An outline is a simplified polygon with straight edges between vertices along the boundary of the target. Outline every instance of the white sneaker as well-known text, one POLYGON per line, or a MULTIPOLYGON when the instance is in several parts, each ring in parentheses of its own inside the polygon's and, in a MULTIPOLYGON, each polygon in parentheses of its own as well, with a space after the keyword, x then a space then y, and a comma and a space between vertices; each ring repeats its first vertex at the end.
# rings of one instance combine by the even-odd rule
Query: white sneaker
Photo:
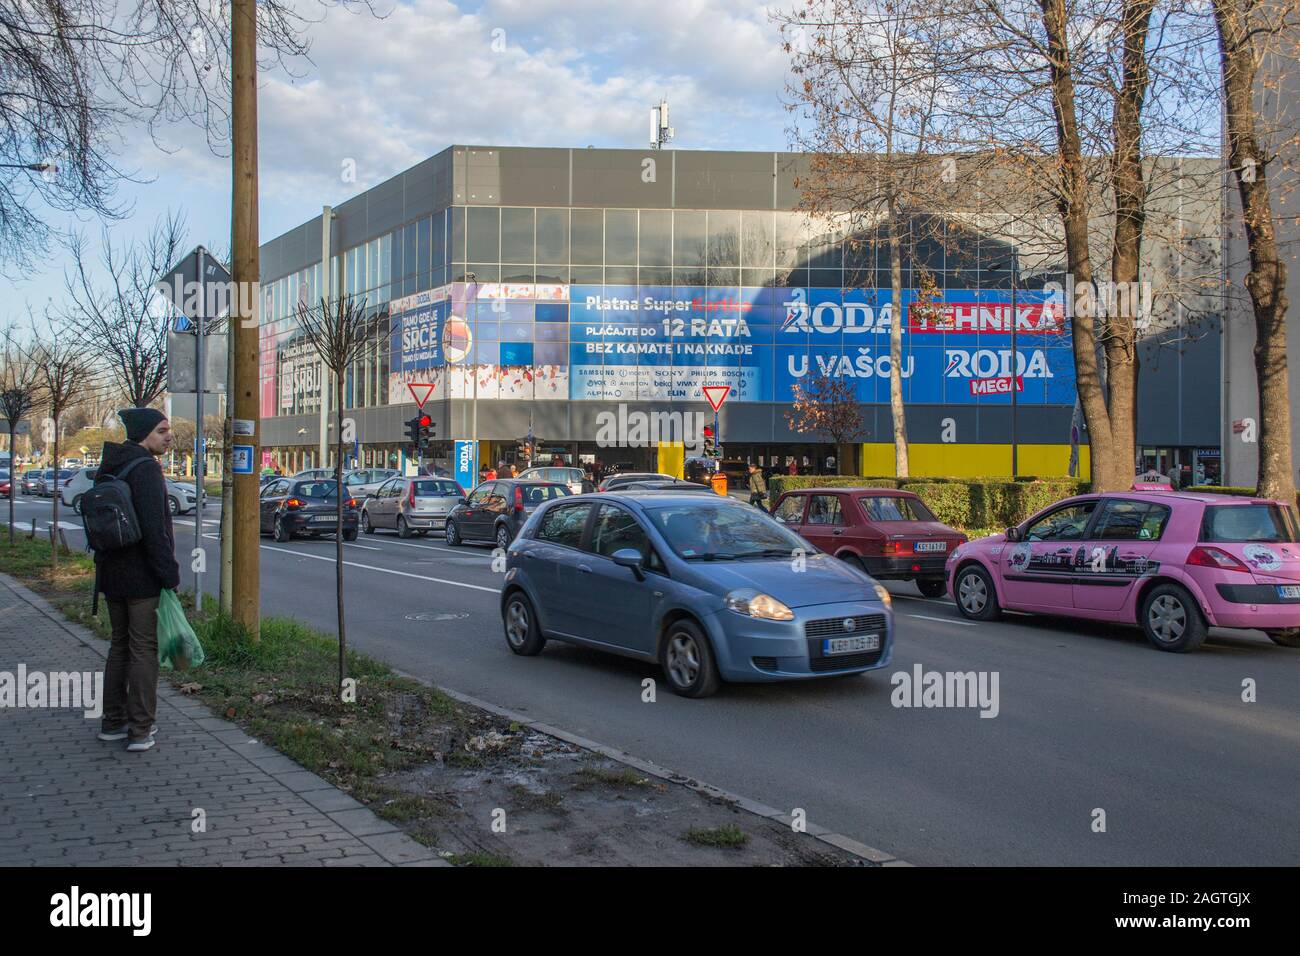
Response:
POLYGON ((130 752, 142 752, 153 748, 157 743, 152 735, 140 740, 133 740, 129 742, 126 749, 130 752))
POLYGON ((102 741, 116 741, 124 739, 128 737, 128 725, 124 725, 116 730, 101 730, 97 735, 98 739, 102 741))

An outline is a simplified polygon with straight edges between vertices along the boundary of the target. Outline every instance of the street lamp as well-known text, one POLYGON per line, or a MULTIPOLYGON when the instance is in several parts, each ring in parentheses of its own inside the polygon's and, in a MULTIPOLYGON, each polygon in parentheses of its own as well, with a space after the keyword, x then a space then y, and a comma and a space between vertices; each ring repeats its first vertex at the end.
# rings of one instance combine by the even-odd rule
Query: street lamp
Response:
POLYGON ((42 173, 49 171, 53 171, 57 172, 58 167, 54 163, 44 162, 43 163, 21 164, 16 164, 6 163, 0 164, 0 168, 22 169, 42 173))
POLYGON ((1012 361, 1011 366, 1011 473, 1013 478, 1018 476, 1018 376, 1019 357, 1017 347, 1017 294, 1018 250, 1013 246, 1010 253, 1010 259, 1006 262, 989 267, 988 271, 1001 271, 1010 266, 1011 293, 1010 340, 1012 361))

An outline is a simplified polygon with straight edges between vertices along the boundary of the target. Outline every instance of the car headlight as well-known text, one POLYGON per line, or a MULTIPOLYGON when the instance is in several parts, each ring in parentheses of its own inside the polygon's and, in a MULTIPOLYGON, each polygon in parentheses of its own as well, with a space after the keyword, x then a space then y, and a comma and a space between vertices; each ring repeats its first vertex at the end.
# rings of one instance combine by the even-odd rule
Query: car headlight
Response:
POLYGON ((878 598, 885 607, 892 609, 892 596, 888 590, 878 583, 874 585, 875 592, 878 598))
POLYGON ((734 612, 763 620, 788 621, 794 618, 793 612, 785 604, 770 596, 752 589, 740 589, 727 594, 724 599, 725 606, 734 612))

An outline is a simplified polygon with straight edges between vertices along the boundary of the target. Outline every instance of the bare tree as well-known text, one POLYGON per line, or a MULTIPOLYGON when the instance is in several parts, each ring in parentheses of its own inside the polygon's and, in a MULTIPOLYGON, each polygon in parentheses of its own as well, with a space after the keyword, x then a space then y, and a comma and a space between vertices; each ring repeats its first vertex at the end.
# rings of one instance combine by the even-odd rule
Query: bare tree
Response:
POLYGON ((856 440, 863 433, 863 423, 853 386, 848 380, 821 373, 804 384, 795 384, 792 388, 792 410, 785 413, 787 423, 792 430, 801 433, 815 433, 836 446, 837 474, 842 468, 841 445, 856 440))
POLYGON ((304 336, 314 347, 321 361, 333 376, 335 399, 335 491, 338 504, 336 514, 336 588, 339 643, 339 687, 346 677, 346 642, 343 577, 343 520, 344 504, 343 463, 345 442, 343 413, 345 377, 349 368, 360 357, 377 334, 382 312, 367 313, 365 299, 347 294, 333 301, 323 296, 316 307, 298 306, 297 319, 304 336))
MULTIPOLYGON (((48 210, 89 212, 103 219, 121 218, 124 209, 114 204, 114 187, 130 175, 117 165, 113 152, 130 126, 142 127, 156 138, 162 126, 184 119, 203 128, 214 151, 225 151, 230 131, 231 0, 122 0, 37 0, 0 7, 0 76, 4 76, 4 95, 0 97, 0 264, 25 265, 47 247, 52 234, 42 215, 48 210)), ((310 49, 305 33, 311 18, 293 0, 260 0, 255 7, 262 55, 286 67, 310 49)), ((372 11, 369 0, 315 0, 318 13, 337 6, 349 11, 372 11)))
POLYGON ((36 368, 40 400, 49 410, 49 428, 48 439, 52 444, 52 466, 54 470, 55 489, 52 497, 51 528, 51 563, 57 567, 59 534, 58 517, 61 494, 57 478, 59 470, 60 419, 90 379, 92 372, 92 361, 83 351, 80 340, 53 321, 47 312, 45 330, 43 334, 33 329, 35 342, 28 355, 36 368))
POLYGON ((1291 409, 1289 396, 1286 317, 1290 302, 1286 292, 1288 266, 1277 242, 1269 173, 1274 168, 1284 178, 1283 150, 1294 151, 1300 137, 1285 116, 1269 116, 1264 110, 1291 110, 1282 100, 1290 92, 1274 78, 1261 77, 1266 62, 1294 80, 1297 59, 1296 32, 1300 28, 1294 3, 1257 0, 1212 0, 1219 40, 1228 159, 1238 191, 1250 265, 1244 282, 1251 299, 1256 331, 1254 355, 1259 403, 1257 494, 1290 502, 1297 491, 1291 443, 1291 409))
POLYGON ((4 336, 3 351, 0 355, 0 412, 8 425, 10 460, 10 484, 8 524, 8 541, 10 549, 14 547, 15 497, 19 481, 16 465, 16 434, 19 423, 28 417, 35 404, 39 385, 37 368, 14 340, 11 331, 7 330, 4 336))
POLYGON ((108 281, 106 289, 96 282, 84 235, 72 238, 73 270, 65 276, 72 316, 85 333, 85 349, 108 371, 132 406, 148 407, 161 395, 167 383, 167 338, 171 311, 160 307, 156 286, 181 255, 186 235, 183 217, 171 214, 159 219, 145 241, 121 247, 114 243, 106 226, 103 230, 100 248, 99 268, 108 281))

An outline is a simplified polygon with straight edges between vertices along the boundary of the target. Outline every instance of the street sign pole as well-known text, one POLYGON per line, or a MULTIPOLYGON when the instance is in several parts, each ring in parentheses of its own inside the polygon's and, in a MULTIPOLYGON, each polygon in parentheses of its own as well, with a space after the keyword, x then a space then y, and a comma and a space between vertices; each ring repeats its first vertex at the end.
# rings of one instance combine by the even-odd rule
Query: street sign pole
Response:
MULTIPOLYGON (((198 277, 199 303, 197 308, 195 346, 196 362, 196 379, 195 494, 196 502, 194 548, 201 549, 204 507, 203 490, 205 447, 203 431, 204 347, 206 307, 206 250, 200 246, 198 250, 198 277)), ((198 569, 201 565, 194 562, 192 557, 191 562, 194 569, 195 610, 202 611, 201 573, 198 569)))

